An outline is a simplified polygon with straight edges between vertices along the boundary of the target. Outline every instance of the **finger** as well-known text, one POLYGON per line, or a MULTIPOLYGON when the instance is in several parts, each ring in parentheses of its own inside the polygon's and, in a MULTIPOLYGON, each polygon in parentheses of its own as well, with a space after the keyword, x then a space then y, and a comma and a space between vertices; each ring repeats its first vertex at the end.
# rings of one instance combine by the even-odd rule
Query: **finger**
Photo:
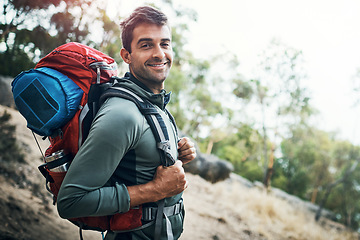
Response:
POLYGON ((182 161, 178 160, 176 160, 174 164, 174 166, 181 167, 182 167, 183 163, 182 161))
POLYGON ((181 157, 189 155, 196 153, 196 149, 195 147, 191 147, 187 149, 180 149, 179 153, 179 157, 181 157))
POLYGON ((161 174, 163 172, 165 172, 163 171, 167 168, 165 166, 161 165, 159 166, 158 166, 156 170, 156 174, 161 174))
POLYGON ((195 159, 196 155, 194 154, 189 154, 191 155, 187 155, 180 158, 180 159, 183 163, 184 164, 185 164, 195 159))
POLYGON ((194 160, 196 157, 197 156, 196 153, 192 153, 194 154, 191 154, 184 156, 178 158, 184 163, 182 164, 186 164, 194 160))
POLYGON ((182 138, 178 143, 178 150, 181 150, 193 147, 196 145, 188 138, 186 137, 182 138))
POLYGON ((185 137, 181 138, 178 142, 178 149, 180 149, 186 144, 188 140, 187 141, 187 137, 185 137))

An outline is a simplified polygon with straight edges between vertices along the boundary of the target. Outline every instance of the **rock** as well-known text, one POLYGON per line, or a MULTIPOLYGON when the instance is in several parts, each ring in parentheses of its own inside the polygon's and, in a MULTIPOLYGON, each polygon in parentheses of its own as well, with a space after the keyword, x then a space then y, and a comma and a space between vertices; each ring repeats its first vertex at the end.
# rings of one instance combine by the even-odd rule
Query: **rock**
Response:
POLYGON ((214 155, 210 155, 197 152, 197 157, 193 161, 188 164, 184 165, 184 170, 196 174, 197 174, 206 180, 215 183, 229 178, 231 172, 234 170, 232 165, 230 162, 220 159, 214 155))
POLYGON ((251 188, 255 186, 255 184, 249 180, 237 174, 233 173, 232 174, 231 172, 230 177, 227 181, 231 182, 230 183, 230 184, 234 182, 240 183, 242 185, 248 188, 251 188))
POLYGON ((232 164, 230 162, 221 159, 214 155, 210 154, 205 154, 201 153, 197 144, 194 140, 184 134, 179 130, 179 137, 187 137, 191 139, 195 144, 196 152, 197 156, 194 160, 189 163, 184 165, 185 172, 186 171, 200 176, 206 180, 212 182, 210 183, 215 183, 229 178, 234 169, 232 164))
POLYGON ((14 104, 13 96, 11 90, 11 81, 14 79, 10 77, 8 77, 0 76, 0 105, 2 105, 13 108, 15 107, 15 102, 14 104))

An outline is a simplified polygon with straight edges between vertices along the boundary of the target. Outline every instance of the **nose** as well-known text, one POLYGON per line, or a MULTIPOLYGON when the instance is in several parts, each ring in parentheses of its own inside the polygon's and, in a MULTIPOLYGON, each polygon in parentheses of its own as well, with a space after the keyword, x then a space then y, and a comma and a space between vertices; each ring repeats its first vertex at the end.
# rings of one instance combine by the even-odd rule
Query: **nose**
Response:
POLYGON ((153 51, 153 58, 163 59, 165 57, 165 53, 161 46, 158 46, 154 48, 153 51))

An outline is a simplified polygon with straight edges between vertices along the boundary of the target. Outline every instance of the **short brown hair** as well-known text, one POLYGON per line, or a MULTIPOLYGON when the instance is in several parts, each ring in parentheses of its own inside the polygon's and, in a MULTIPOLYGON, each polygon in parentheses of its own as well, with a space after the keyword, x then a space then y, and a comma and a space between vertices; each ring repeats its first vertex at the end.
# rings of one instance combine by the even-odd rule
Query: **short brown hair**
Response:
POLYGON ((131 44, 133 37, 133 31, 135 27, 139 24, 144 23, 155 24, 160 26, 167 25, 168 25, 168 19, 166 15, 157 9, 154 8, 149 6, 143 6, 135 9, 131 15, 128 18, 124 19, 120 25, 122 29, 122 32, 121 37, 123 46, 130 54, 131 52, 131 44))

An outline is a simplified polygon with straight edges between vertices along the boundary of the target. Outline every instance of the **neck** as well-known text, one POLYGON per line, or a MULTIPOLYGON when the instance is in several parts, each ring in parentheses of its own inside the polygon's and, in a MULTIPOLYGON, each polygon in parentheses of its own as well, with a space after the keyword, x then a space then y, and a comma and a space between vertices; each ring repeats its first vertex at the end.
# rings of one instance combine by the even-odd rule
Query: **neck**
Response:
POLYGON ((159 87, 161 88, 153 88, 149 87, 152 91, 154 94, 159 94, 162 92, 160 91, 164 89, 164 86, 159 87))
POLYGON ((146 90, 155 94, 159 94, 164 88, 164 81, 160 82, 157 82, 145 81, 140 78, 136 77, 136 75, 134 75, 130 70, 130 77, 134 83, 135 82, 138 85, 146 90))

